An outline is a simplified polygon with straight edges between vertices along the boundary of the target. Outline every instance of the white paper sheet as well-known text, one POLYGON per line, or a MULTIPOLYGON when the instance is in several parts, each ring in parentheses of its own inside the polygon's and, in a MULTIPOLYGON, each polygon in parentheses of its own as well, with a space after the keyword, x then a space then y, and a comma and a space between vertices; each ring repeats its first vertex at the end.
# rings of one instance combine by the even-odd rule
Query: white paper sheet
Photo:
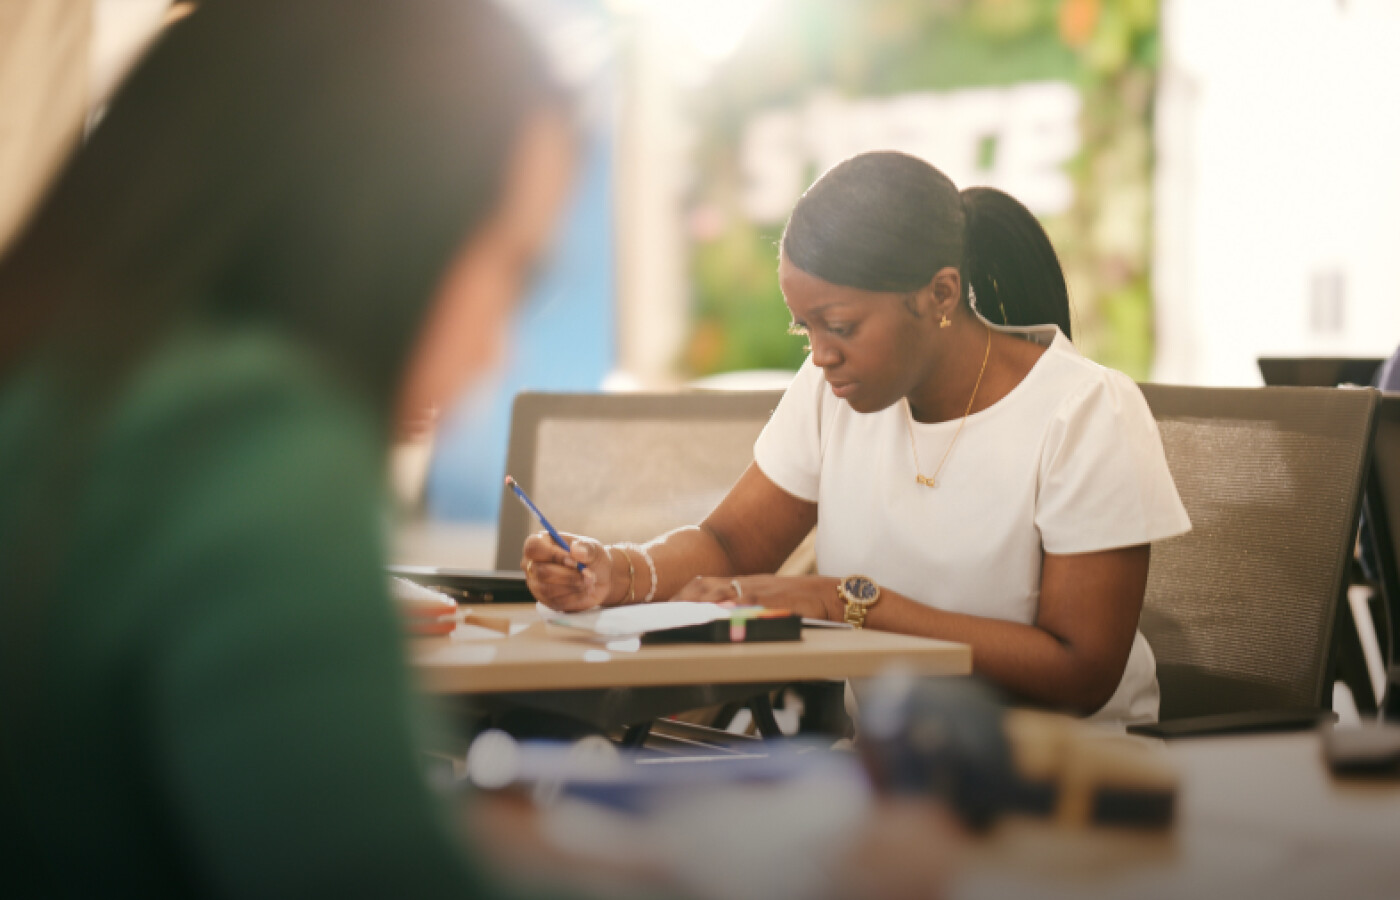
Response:
POLYGON ((636 605, 570 614, 551 612, 547 620, 550 624, 574 629, 609 639, 698 624, 728 618, 735 612, 735 608, 712 603, 678 602, 667 602, 654 604, 636 605))

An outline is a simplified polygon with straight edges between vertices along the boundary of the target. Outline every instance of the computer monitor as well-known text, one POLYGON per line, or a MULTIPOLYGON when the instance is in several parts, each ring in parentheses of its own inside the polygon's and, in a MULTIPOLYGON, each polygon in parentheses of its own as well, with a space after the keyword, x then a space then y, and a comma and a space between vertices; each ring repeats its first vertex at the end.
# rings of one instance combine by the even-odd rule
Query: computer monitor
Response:
POLYGON ((1259 357, 1257 362, 1266 385, 1273 386, 1296 386, 1335 387, 1342 384, 1369 386, 1384 359, 1378 358, 1315 357, 1259 357))

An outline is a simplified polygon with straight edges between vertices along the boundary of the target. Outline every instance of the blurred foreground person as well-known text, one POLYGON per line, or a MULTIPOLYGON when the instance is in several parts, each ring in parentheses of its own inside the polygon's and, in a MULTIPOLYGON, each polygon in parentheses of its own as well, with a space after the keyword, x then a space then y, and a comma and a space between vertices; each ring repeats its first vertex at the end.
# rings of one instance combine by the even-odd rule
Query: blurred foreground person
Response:
POLYGON ((0 265, 0 809, 0 892, 10 896, 488 896, 491 891, 419 775, 399 624, 387 597, 381 542, 385 451, 395 420, 442 403, 492 362, 524 274, 545 241, 567 182, 572 152, 565 104, 521 31, 490 4, 461 1, 208 0, 166 34, 116 97, 89 143, 74 156, 0 265))

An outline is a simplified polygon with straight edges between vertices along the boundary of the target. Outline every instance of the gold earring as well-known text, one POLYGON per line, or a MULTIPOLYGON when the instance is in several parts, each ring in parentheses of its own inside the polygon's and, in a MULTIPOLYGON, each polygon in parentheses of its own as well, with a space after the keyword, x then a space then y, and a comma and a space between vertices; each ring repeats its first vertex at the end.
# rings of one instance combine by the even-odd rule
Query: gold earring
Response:
POLYGON ((939 327, 944 328, 948 327, 952 324, 946 314, 943 314, 939 322, 939 327))

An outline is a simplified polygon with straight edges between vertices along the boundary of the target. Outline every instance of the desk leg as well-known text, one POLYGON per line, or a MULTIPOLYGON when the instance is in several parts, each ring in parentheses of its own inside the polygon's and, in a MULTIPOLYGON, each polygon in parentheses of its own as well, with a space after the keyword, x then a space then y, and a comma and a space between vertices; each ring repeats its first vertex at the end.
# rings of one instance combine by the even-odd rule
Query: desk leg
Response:
POLYGON ((776 739, 785 737, 775 718, 770 695, 766 692, 751 699, 748 705, 759 733, 764 739, 776 739))

